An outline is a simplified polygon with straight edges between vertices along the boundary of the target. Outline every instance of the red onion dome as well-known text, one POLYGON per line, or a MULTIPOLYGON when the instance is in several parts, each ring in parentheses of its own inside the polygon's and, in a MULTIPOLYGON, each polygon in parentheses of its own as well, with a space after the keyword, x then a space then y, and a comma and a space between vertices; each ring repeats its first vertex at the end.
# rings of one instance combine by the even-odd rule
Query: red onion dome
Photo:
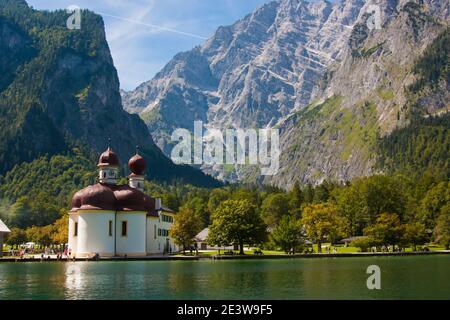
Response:
POLYGON ((133 174, 138 175, 144 175, 144 174, 146 167, 146 162, 144 158, 138 154, 136 154, 129 160, 128 165, 133 174))
POLYGON ((77 211, 81 206, 81 191, 77 191, 79 192, 75 193, 72 199, 72 209, 69 211, 77 211))
POLYGON ((75 205, 81 210, 115 210, 116 203, 116 199, 113 190, 106 185, 104 185, 99 183, 88 187, 77 192, 73 200, 73 205, 75 205))
POLYGON ((124 211, 146 211, 146 203, 145 194, 139 190, 128 186, 129 185, 124 185, 114 192, 117 201, 116 206, 117 210, 124 211))
POLYGON ((108 149, 100 155, 99 159, 98 164, 99 167, 110 166, 119 166, 119 159, 117 155, 111 148, 112 147, 108 147, 108 149))

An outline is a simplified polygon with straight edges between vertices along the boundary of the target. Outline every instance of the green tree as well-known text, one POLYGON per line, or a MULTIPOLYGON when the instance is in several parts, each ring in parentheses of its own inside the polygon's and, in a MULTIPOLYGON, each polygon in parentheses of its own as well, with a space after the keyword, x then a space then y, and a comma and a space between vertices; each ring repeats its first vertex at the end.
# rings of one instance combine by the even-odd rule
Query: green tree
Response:
MULTIPOLYGON (((9 218, 12 206, 8 199, 0 199, 0 219, 4 221, 5 223, 10 224, 9 222, 9 218)), ((1 184, 1 179, 0 182, 1 184)))
POLYGON ((294 185, 291 191, 290 191, 288 195, 289 199, 289 204, 290 212, 296 216, 298 218, 300 218, 301 212, 301 208, 304 202, 304 195, 299 182, 297 181, 294 185))
POLYGON ((450 246, 450 204, 448 204, 442 208, 439 216, 436 223, 433 234, 435 241, 439 243, 444 246, 446 250, 449 250, 450 246))
POLYGON ((335 206, 330 204, 316 204, 305 207, 302 213, 302 217, 301 222, 305 229, 308 237, 318 244, 318 252, 322 253, 321 245, 324 240, 328 239, 332 242, 340 236, 343 236, 346 225, 345 219, 338 216, 335 206))
POLYGON ((13 226, 21 228, 25 228, 29 226, 29 220, 31 216, 31 207, 28 198, 24 196, 22 196, 15 202, 11 209, 11 212, 8 220, 11 226, 13 226))
POLYGON ((36 195, 30 203, 31 210, 30 215, 28 218, 28 226, 32 225, 41 226, 45 226, 51 224, 57 220, 59 216, 59 208, 55 205, 53 205, 47 202, 49 197, 46 193, 42 192, 36 195))
POLYGON ((421 202, 421 206, 420 210, 419 215, 420 220, 429 228, 434 228, 437 219, 440 214, 441 208, 450 203, 450 182, 441 182, 429 190, 424 197, 421 202))
POLYGON ((355 186, 351 185, 344 188, 338 189, 337 188, 335 192, 336 196, 336 205, 339 215, 345 217, 348 223, 349 235, 354 236, 361 235, 365 226, 367 225, 367 219, 365 213, 365 202, 364 198, 359 190, 355 186))
POLYGON ((210 214, 208 210, 207 209, 207 204, 202 197, 193 197, 185 203, 183 207, 187 207, 191 209, 197 217, 199 217, 201 221, 201 227, 203 228, 209 225, 210 223, 210 214))
POLYGON ((18 228, 14 227, 16 228, 12 228, 10 233, 7 236, 5 243, 6 243, 9 245, 20 245, 27 242, 27 237, 25 231, 22 229, 18 228))
POLYGON ((405 245, 409 245, 413 247, 413 251, 416 251, 417 246, 425 244, 427 240, 427 235, 425 225, 419 222, 412 222, 414 223, 410 223, 403 225, 403 234, 402 241, 405 245))
POLYGON ((354 247, 359 248, 361 252, 366 252, 372 247, 374 242, 372 238, 368 237, 362 237, 352 241, 351 244, 354 247))
POLYGON ((382 213, 376 220, 376 223, 365 228, 364 230, 364 234, 372 238, 378 246, 384 245, 386 246, 390 245, 394 245, 399 244, 403 234, 403 228, 400 222, 400 220, 397 214, 382 213))
POLYGON ((221 189, 216 188, 211 191, 209 197, 207 205, 207 208, 210 214, 211 213, 215 211, 213 210, 216 210, 220 204, 222 202, 230 198, 230 194, 227 190, 221 189))
POLYGON ((66 244, 68 241, 68 222, 69 218, 68 214, 63 214, 62 217, 55 221, 53 225, 52 238, 52 242, 55 244, 66 244))
POLYGON ((333 192, 339 214, 347 218, 349 222, 350 232, 353 235, 360 235, 365 227, 374 223, 379 215, 384 212, 389 212, 397 214, 400 218, 404 217, 408 201, 407 192, 408 188, 407 181, 399 176, 390 177, 380 175, 376 175, 371 177, 359 178, 352 181, 351 185, 341 189, 337 189, 333 192))
POLYGON ((379 175, 375 175, 361 180, 356 180, 355 187, 359 189, 364 199, 364 213, 366 216, 369 224, 373 224, 379 215, 384 212, 389 212, 397 214, 401 218, 405 210, 406 200, 403 193, 404 187, 400 182, 396 180, 396 177, 391 177, 379 175))
POLYGON ((177 196, 176 194, 170 193, 166 193, 161 197, 162 203, 163 205, 175 211, 178 211, 180 206, 180 201, 177 196))
POLYGON ((324 182, 319 185, 314 189, 314 193, 313 202, 316 203, 321 203, 326 202, 329 200, 330 196, 330 192, 332 189, 332 185, 329 184, 327 180, 324 181, 324 182))
POLYGON ((291 249, 294 254, 296 249, 302 242, 301 232, 302 230, 301 225, 299 221, 295 217, 289 216, 284 216, 281 220, 277 227, 273 230, 272 237, 275 244, 283 249, 287 254, 291 249))
POLYGON ((305 188, 303 193, 304 195, 304 202, 308 204, 310 204, 313 202, 314 198, 314 189, 311 183, 308 183, 305 188))
POLYGON ((258 191, 254 188, 246 188, 242 187, 242 188, 237 189, 233 194, 231 198, 233 200, 246 200, 258 207, 260 204, 260 196, 258 191))
POLYGON ((194 242, 194 238, 198 233, 201 229, 201 222, 199 218, 191 208, 183 206, 180 209, 170 230, 170 234, 173 239, 177 245, 182 246, 184 255, 185 249, 190 246, 194 242))
POLYGON ((289 205, 288 200, 286 195, 282 193, 274 193, 276 194, 271 194, 264 199, 262 203, 261 209, 261 213, 264 221, 269 227, 275 227, 283 217, 289 213, 289 205))
POLYGON ((266 227, 256 209, 256 206, 247 200, 228 200, 223 202, 222 202, 212 215, 212 224, 209 229, 208 242, 214 245, 221 245, 238 244, 240 249, 240 254, 244 254, 244 244, 252 245, 261 243, 265 240, 266 232, 266 227))
POLYGON ((45 246, 50 246, 48 245, 52 244, 53 227, 52 225, 48 225, 43 227, 33 226, 25 230, 26 234, 28 240, 45 246))

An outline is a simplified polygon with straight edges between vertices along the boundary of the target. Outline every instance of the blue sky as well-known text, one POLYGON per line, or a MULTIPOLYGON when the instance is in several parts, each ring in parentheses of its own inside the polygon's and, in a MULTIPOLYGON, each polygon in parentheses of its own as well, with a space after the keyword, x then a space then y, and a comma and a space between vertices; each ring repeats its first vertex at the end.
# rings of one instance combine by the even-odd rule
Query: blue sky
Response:
POLYGON ((66 8, 71 5, 76 5, 82 8, 87 8, 102 15, 105 22, 107 38, 123 89, 128 90, 133 89, 141 83, 150 79, 178 52, 188 50, 202 43, 216 30, 218 26, 231 24, 251 12, 256 8, 270 0, 125 0, 27 0, 28 3, 36 9, 42 9, 53 10, 66 8))

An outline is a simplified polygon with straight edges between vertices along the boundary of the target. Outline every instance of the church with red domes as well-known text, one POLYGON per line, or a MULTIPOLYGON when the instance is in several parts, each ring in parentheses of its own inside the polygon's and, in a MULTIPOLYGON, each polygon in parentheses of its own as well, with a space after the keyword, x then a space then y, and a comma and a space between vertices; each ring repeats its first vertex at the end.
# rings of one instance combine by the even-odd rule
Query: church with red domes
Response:
POLYGON ((144 186, 146 163, 145 159, 139 155, 138 149, 134 156, 129 159, 128 166, 131 172, 128 177, 128 184, 122 185, 117 184, 120 165, 118 156, 109 146, 108 149, 100 155, 98 163, 99 183, 87 187, 74 194, 72 201, 72 208, 69 214, 69 241, 68 248, 72 257, 83 258, 97 255, 101 257, 124 256, 133 257, 169 253, 179 250, 169 235, 169 230, 175 219, 175 214, 172 210, 162 207, 160 199, 153 198, 144 193, 144 186))

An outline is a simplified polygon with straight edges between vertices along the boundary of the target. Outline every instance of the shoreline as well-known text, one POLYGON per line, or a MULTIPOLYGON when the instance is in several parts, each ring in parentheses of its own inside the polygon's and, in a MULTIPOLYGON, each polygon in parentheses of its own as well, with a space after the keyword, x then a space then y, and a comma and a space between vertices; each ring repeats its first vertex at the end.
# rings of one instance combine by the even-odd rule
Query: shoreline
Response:
POLYGON ((0 263, 35 262, 90 262, 113 261, 178 261, 217 260, 232 260, 285 259, 299 259, 304 258, 308 259, 315 258, 337 258, 360 257, 394 256, 407 256, 430 255, 441 255, 450 254, 450 250, 435 250, 437 251, 421 252, 381 252, 377 253, 371 252, 365 253, 337 253, 321 254, 317 253, 313 254, 301 254, 257 255, 224 255, 202 256, 155 256, 133 257, 100 257, 99 259, 87 258, 64 259, 48 258, 44 258, 28 257, 20 259, 21 258, 0 258, 0 263))

